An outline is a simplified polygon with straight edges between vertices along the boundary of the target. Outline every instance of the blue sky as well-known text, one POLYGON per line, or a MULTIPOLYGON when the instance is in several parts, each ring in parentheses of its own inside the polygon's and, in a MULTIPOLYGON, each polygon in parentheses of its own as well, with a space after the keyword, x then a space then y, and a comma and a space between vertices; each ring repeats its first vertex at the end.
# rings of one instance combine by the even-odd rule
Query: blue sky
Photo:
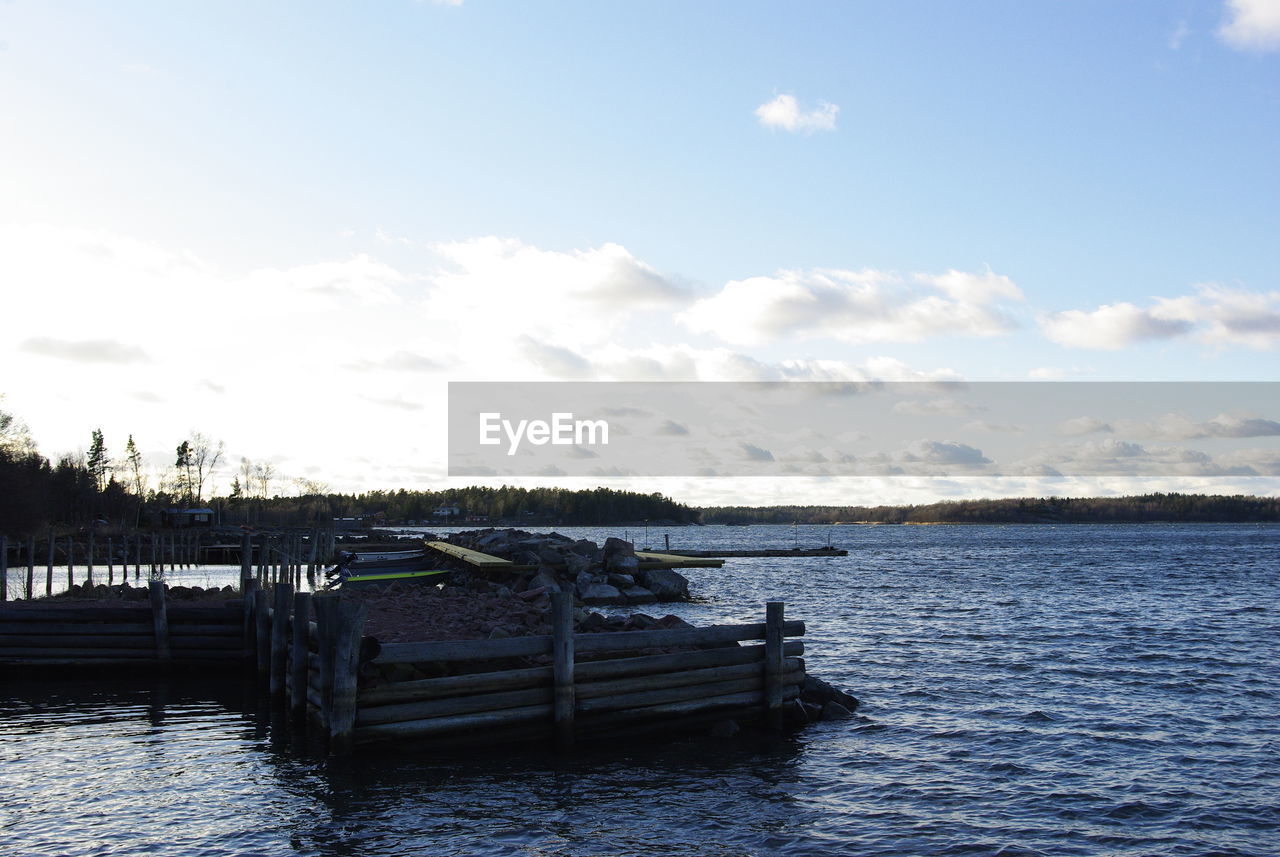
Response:
MULTIPOLYGON (((95 424, 121 444, 131 431, 157 464, 190 427, 227 440, 230 459, 277 460, 280 472, 345 488, 445 485, 437 413, 447 380, 714 380, 962 377, 971 380, 1275 380, 1280 339, 1280 0, 1216 2, 565 3, 0 3, 0 275, 12 334, 0 348, 0 389, 49 455, 84 447, 95 424), (353 402, 377 424, 355 450, 350 428, 310 427, 302 440, 262 414, 301 413, 320 423, 334 401, 353 402)), ((843 496, 902 492, 856 480, 821 489, 843 496)), ((725 487, 663 486, 715 500, 725 487)), ((902 497, 955 492, 924 481, 902 497)), ((1035 488, 976 484, 977 494, 1035 488)), ((760 489, 761 502, 797 486, 760 489)), ((1270 480, 1240 484, 1271 492, 1270 480)))

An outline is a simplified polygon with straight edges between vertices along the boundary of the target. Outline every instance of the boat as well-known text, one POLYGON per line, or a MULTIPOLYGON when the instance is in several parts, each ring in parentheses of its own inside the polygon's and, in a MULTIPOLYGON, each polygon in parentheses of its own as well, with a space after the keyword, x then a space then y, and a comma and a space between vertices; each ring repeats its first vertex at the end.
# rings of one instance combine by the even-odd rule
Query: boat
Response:
POLYGON ((438 576, 450 574, 450 569, 429 569, 427 570, 389 571, 353 574, 339 578, 335 585, 329 588, 345 588, 361 586, 375 586, 388 585, 395 582, 434 583, 443 582, 444 578, 438 576))
POLYGON ((341 552, 337 565, 325 572, 329 580, 328 588, 333 589, 350 586, 377 585, 387 585, 394 582, 411 582, 440 583, 451 570, 431 568, 424 549, 417 550, 370 552, 359 553, 347 551, 341 552))

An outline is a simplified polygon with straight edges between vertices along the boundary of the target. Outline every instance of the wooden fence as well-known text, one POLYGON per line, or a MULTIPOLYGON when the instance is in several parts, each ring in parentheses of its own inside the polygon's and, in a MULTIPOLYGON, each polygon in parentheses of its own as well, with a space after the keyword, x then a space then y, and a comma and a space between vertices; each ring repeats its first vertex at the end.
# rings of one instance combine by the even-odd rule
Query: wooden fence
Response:
POLYGON ((0 667, 191 665, 233 665, 239 662, 243 651, 241 615, 230 607, 177 605, 168 603, 162 581, 149 582, 149 603, 132 606, 108 607, 79 605, 0 608, 0 667))
POLYGON ((780 728, 785 704, 799 695, 804 679, 803 642, 784 638, 804 635, 804 622, 784 622, 782 602, 768 603, 765 623, 682 629, 583 634, 572 632, 572 597, 560 593, 553 601, 553 635, 487 640, 379 644, 363 635, 364 605, 329 594, 297 593, 287 584, 277 584, 270 594, 251 583, 243 622, 260 681, 296 715, 319 727, 334 753, 349 753, 354 746, 413 739, 457 746, 470 739, 489 743, 552 738, 562 747, 579 738, 612 737, 626 732, 674 729, 726 717, 760 719, 780 728), (438 678, 389 679, 396 665, 416 664, 452 673, 438 678))

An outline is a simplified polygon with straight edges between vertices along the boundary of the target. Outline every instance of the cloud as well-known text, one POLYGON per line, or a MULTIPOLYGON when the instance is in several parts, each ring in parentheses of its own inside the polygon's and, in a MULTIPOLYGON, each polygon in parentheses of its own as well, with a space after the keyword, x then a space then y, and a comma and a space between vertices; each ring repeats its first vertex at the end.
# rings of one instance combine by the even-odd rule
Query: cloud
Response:
POLYGON ((773 462, 775 459, 773 455, 769 450, 744 442, 739 444, 740 455, 744 460, 756 462, 773 462))
POLYGON ((1184 41, 1191 33, 1189 26, 1185 20, 1180 20, 1173 32, 1169 36, 1167 42, 1169 49, 1175 51, 1180 50, 1184 41))
POLYGON ((1198 285, 1194 294, 1170 298, 1156 298, 1152 306, 1144 308, 1125 302, 1102 306, 1091 312, 1076 310, 1048 314, 1040 318, 1041 329, 1049 339, 1070 347, 1113 350, 1147 341, 1194 335, 1200 341, 1217 346, 1240 346, 1263 350, 1270 349, 1280 343, 1280 291, 1257 292, 1211 284, 1198 285))
POLYGON ((28 353, 65 360, 92 364, 97 363, 126 364, 150 362, 149 356, 140 348, 109 339, 65 340, 48 337, 34 337, 24 341, 19 345, 19 349, 28 353))
POLYGON ((285 301, 301 299, 321 300, 326 305, 352 303, 370 305, 392 304, 399 301, 393 287, 407 282, 407 277, 397 270, 364 254, 358 254, 347 260, 314 263, 281 269, 267 268, 256 270, 248 275, 243 286, 260 300, 272 298, 285 301))
POLYGON ((1152 310, 1142 309, 1127 301, 1103 306, 1091 312, 1072 310, 1048 314, 1041 319, 1041 327, 1047 337, 1053 341, 1069 347, 1112 350, 1120 349, 1147 340, 1166 339, 1185 335, 1191 331, 1193 324, 1183 319, 1162 317, 1152 310))
POLYGON ((398 351, 386 357, 375 360, 365 359, 348 364, 347 368, 356 371, 382 371, 429 372, 443 368, 444 364, 438 361, 415 352, 405 351, 398 351))
POLYGON ((591 363, 581 355, 569 349, 540 342, 528 336, 522 336, 518 341, 518 349, 523 358, 553 377, 563 379, 581 379, 590 377, 592 373, 591 363))
POLYGON ((953 398, 946 397, 926 400, 907 400, 896 403, 892 408, 895 413, 926 416, 944 415, 949 416, 958 416, 975 413, 986 409, 984 407, 959 401, 953 398))
POLYGON ((399 396, 390 397, 362 396, 363 399, 377 405, 392 409, 411 411, 423 410, 424 405, 406 400, 399 396))
POLYGON ((859 271, 819 269, 808 271, 782 271, 771 277, 762 276, 728 282, 718 294, 699 300, 676 319, 696 332, 709 332, 732 344, 760 344, 792 336, 804 339, 830 338, 851 343, 920 341, 935 335, 960 334, 991 337, 1014 329, 1017 323, 994 303, 999 297, 1021 300, 1021 291, 1007 278, 992 274, 975 275, 952 271, 940 276, 917 275, 908 283, 896 274, 870 269, 859 271))
POLYGON ((1057 433, 1066 436, 1080 436, 1093 433, 1112 433, 1112 427, 1105 421, 1092 417, 1083 416, 1064 421, 1057 426, 1057 433))
POLYGON ((1220 38, 1229 45, 1238 49, 1261 51, 1280 49, 1280 0, 1227 0, 1228 18, 1217 31, 1220 38))
POLYGON ((820 100, 818 107, 808 111, 802 111, 795 96, 788 94, 782 94, 756 108, 754 112, 761 125, 794 133, 812 133, 816 131, 835 131, 836 121, 840 108, 836 105, 820 100))
POLYGON ((683 424, 670 420, 666 420, 655 431, 656 434, 666 436, 683 436, 689 434, 689 429, 683 424))
POLYGON ((1115 429, 1128 435, 1163 440, 1191 440, 1212 438, 1231 439, 1280 436, 1280 422, 1263 418, 1221 413, 1209 421, 1197 422, 1181 414, 1169 413, 1155 420, 1147 421, 1119 421, 1115 429))

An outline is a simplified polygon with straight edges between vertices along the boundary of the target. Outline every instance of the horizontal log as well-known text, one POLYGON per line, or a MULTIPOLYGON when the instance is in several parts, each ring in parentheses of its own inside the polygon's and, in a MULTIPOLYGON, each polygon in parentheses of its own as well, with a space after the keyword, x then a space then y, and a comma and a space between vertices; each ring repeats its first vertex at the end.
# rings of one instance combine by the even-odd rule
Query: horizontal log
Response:
MULTIPOLYGON (((762 662, 765 648, 761 645, 753 645, 667 654, 630 657, 616 657, 605 660, 578 662, 575 666, 575 680, 588 681, 664 672, 676 670, 762 662)), ((804 643, 800 640, 784 642, 784 654, 788 656, 798 656, 804 653, 804 643)))
MULTIPOLYGON (((83 606, 55 606, 12 607, 0 609, 0 621, 115 622, 130 622, 149 621, 151 616, 149 604, 139 602, 139 606, 117 607, 83 606)), ((238 624, 242 619, 242 614, 239 610, 221 606, 208 607, 174 606, 171 601, 166 608, 171 622, 185 622, 238 624)))
MULTIPOLYGON (((584 728, 601 729, 618 724, 646 720, 659 720, 703 712, 748 707, 755 709, 762 708, 762 691, 748 691, 741 693, 606 712, 585 716, 578 721, 584 728)), ((799 697, 799 686, 784 687, 783 700, 799 697)))
POLYGON ((391 705, 375 706, 358 709, 356 725, 366 725, 417 720, 517 708, 548 703, 552 701, 552 689, 548 687, 483 694, 391 705))
MULTIPOLYGON (((378 664, 480 660, 549 654, 551 650, 551 636, 516 637, 493 640, 443 641, 383 644, 381 653, 373 660, 378 664)), ((765 623, 700 628, 575 634, 575 650, 579 653, 632 650, 678 646, 718 644, 764 638, 765 623)), ((804 621, 784 622, 783 633, 788 636, 802 636, 805 631, 804 621)))
MULTIPOLYGON (((7 668, 20 669, 33 668, 37 669, 123 667, 134 669, 146 667, 159 667, 160 663, 153 656, 151 660, 136 658, 98 657, 34 658, 16 658, 0 655, 0 670, 7 668)), ((173 657, 170 664, 207 668, 213 668, 232 665, 236 662, 234 658, 219 659, 215 661, 204 659, 173 657)))
POLYGON ((397 682, 360 692, 359 705, 382 705, 441 698, 467 694, 526 688, 550 683, 552 676, 552 667, 548 666, 508 670, 397 682))
POLYGON ((12 649, 25 648, 76 648, 91 649, 114 648, 144 648, 153 652, 155 643, 153 633, 129 635, 40 635, 32 634, 0 636, 0 648, 12 649))
POLYGON ((0 621, 0 640, 12 635, 34 634, 39 635, 64 634, 82 635, 90 633, 94 634, 113 635, 152 634, 154 627, 150 619, 150 611, 146 611, 147 622, 89 623, 83 622, 21 621, 0 621))
POLYGON ((541 720, 545 720, 549 732, 551 724, 552 704, 546 704, 462 715, 357 727, 355 731, 355 742, 360 743, 440 734, 452 731, 490 728, 541 720))
MULTIPOLYGON (((754 623, 741 625, 712 626, 701 628, 592 633, 575 635, 575 651, 581 653, 628 650, 689 645, 704 645, 763 639, 765 634, 765 623, 754 623)), ((783 624, 783 636, 804 636, 805 624, 801 621, 790 621, 783 624)))
MULTIPOLYGON (((53 635, 12 635, 0 637, 0 648, 38 648, 42 647, 65 648, 79 647, 88 650, 107 648, 144 648, 154 651, 155 642, 153 633, 126 635, 101 635, 95 634, 73 635, 69 634, 53 635)), ((237 649, 242 648, 239 638, 226 636, 198 636, 193 635, 170 638, 170 649, 237 649)))
MULTIPOLYGON (((55 647, 0 647, 0 660, 41 658, 42 659, 60 659, 107 658, 148 660, 157 658, 154 645, 144 648, 113 648, 87 647, 77 648, 55 647)), ((240 657, 243 653, 237 648, 231 648, 206 650, 191 648, 181 650, 182 657, 189 660, 228 660, 240 657)))
POLYGON ((386 643, 373 662, 379 664, 457 661, 462 660, 480 660, 549 654, 551 650, 551 636, 535 636, 531 637, 515 637, 493 640, 447 641, 408 643, 386 643))
POLYGON ((748 692, 757 692, 759 699, 763 704, 764 677, 762 673, 754 676, 725 681, 710 682, 696 686, 683 686, 654 690, 647 690, 630 693, 579 700, 574 708, 578 713, 587 714, 637 708, 691 700, 703 699, 748 692))
MULTIPOLYGON (((635 693, 648 690, 657 690, 749 678, 763 678, 765 663, 761 662, 675 671, 603 681, 577 683, 575 690, 578 699, 593 699, 601 697, 635 693)), ((783 673, 785 684, 787 672, 803 670, 803 663, 798 659, 787 659, 787 671, 783 673)))

